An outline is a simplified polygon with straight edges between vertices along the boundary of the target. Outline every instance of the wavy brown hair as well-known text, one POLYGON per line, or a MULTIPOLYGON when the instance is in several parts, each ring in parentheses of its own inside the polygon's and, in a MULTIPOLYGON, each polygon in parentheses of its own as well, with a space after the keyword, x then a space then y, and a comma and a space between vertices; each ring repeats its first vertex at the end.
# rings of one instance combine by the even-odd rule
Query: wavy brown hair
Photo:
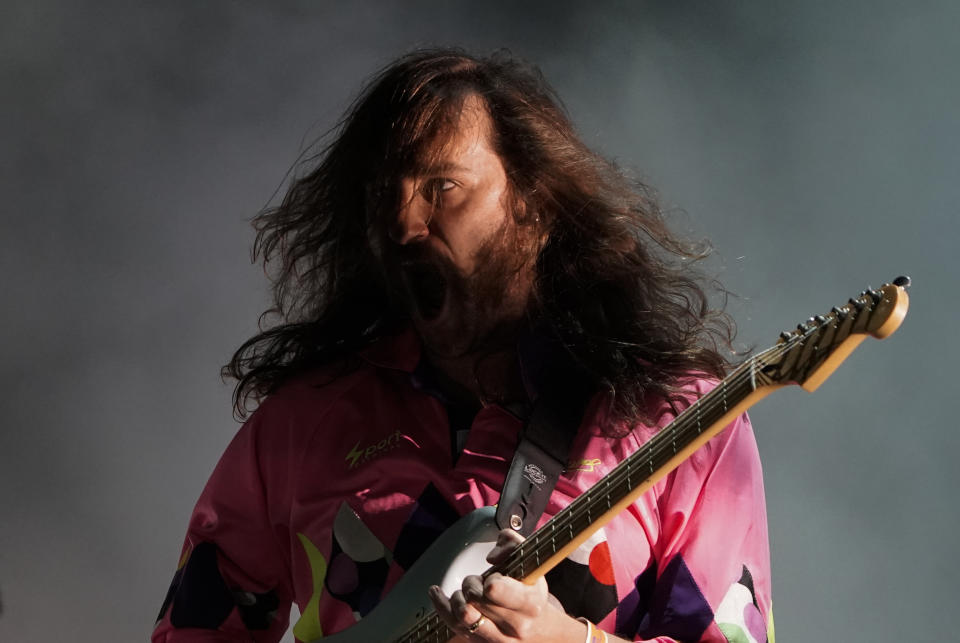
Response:
POLYGON ((480 96, 492 123, 492 144, 505 166, 517 225, 541 226, 546 239, 536 259, 536 277, 528 312, 530 325, 564 347, 596 389, 609 391, 615 418, 647 421, 651 400, 680 401, 684 379, 696 373, 720 377, 729 366, 734 326, 721 309, 711 307, 708 290, 724 291, 715 283, 707 285, 690 264, 706 255, 705 247, 686 243, 669 230, 653 192, 586 147, 578 137, 557 96, 536 68, 500 53, 482 59, 455 49, 411 52, 380 72, 355 101, 320 151, 299 165, 307 171, 294 179, 281 203, 256 216, 254 256, 273 272, 273 305, 261 319, 261 329, 269 318, 279 320, 241 345, 222 372, 236 379, 235 403, 238 414, 244 415, 248 401, 261 398, 297 373, 349 357, 362 347, 409 324, 404 308, 393 304, 376 249, 377 230, 395 215, 398 178, 413 173, 443 129, 453 123, 467 96, 480 96))

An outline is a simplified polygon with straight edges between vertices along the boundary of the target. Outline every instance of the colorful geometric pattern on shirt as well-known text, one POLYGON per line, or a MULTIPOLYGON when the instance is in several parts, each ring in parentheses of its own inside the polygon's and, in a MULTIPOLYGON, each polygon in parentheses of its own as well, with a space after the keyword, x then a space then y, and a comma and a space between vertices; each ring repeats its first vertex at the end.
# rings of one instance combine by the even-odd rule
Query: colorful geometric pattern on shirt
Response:
POLYGON ((649 565, 643 572, 634 579, 634 589, 621 600, 617 608, 615 632, 618 636, 631 639, 641 630, 648 631, 650 618, 649 612, 657 577, 657 561, 651 558, 649 565))
POLYGON ((188 549, 183 555, 163 601, 157 620, 157 624, 163 619, 170 605, 182 579, 184 566, 189 555, 190 551, 188 549))
POLYGON ((389 570, 388 552, 347 504, 342 503, 334 520, 330 555, 325 581, 325 587, 331 596, 349 605, 358 619, 372 611, 379 601, 389 570))
POLYGON ((547 573, 545 577, 550 591, 560 602, 567 613, 595 622, 599 622, 617 607, 617 594, 615 577, 608 544, 603 528, 593 535, 567 558, 547 573))
POLYGON ((234 600, 219 571, 217 560, 217 547, 211 543, 200 543, 194 547, 184 566, 174 577, 175 590, 172 586, 172 605, 170 615, 171 624, 177 628, 185 628, 189 627, 216 630, 228 617, 234 606, 234 600))
POLYGON ((279 599, 275 591, 261 593, 239 590, 233 590, 232 595, 240 614, 242 621, 249 630, 267 630, 276 618, 279 605, 279 599))
POLYGON ((767 628, 757 603, 752 576, 747 567, 743 566, 740 579, 730 587, 718 607, 716 613, 716 620, 719 628, 730 643, 767 643, 767 628))
POLYGON ((310 567, 312 588, 311 597, 301 610, 301 615, 292 630, 297 639, 301 641, 309 641, 323 637, 323 630, 319 615, 319 605, 324 586, 328 566, 326 559, 315 544, 305 534, 297 532, 297 536, 302 546, 310 567))
POLYGON ((217 629, 227 618, 234 607, 238 608, 242 621, 249 630, 267 630, 276 617, 279 599, 275 591, 260 593, 242 590, 229 591, 219 571, 216 546, 211 543, 201 543, 186 554, 175 574, 161 609, 158 621, 162 619, 168 608, 173 605, 170 616, 172 626, 181 628, 217 629))
POLYGON ((176 571, 162 604, 156 621, 159 623, 164 617, 181 582, 183 573, 181 568, 176 571))
POLYGON ((444 498, 431 482, 426 487, 417 500, 409 517, 402 527, 394 547, 393 556, 402 569, 408 570, 440 535, 460 518, 458 513, 444 498))
POLYGON ((458 514, 432 484, 428 484, 414 504, 409 516, 401 529, 393 552, 387 549, 347 503, 342 503, 335 518, 332 537, 331 553, 324 583, 331 596, 346 603, 358 619, 370 612, 380 601, 387 579, 391 562, 395 561, 404 570, 408 569, 433 542, 437 537, 458 519, 458 514))
MULTIPOLYGON (((676 554, 668 563, 654 585, 647 601, 640 595, 641 584, 649 586, 649 578, 645 578, 651 567, 635 579, 638 592, 636 603, 638 610, 646 603, 646 613, 637 621, 618 611, 618 623, 616 630, 620 635, 630 638, 638 635, 643 639, 659 636, 670 636, 679 640, 697 641, 713 620, 713 613, 682 557, 676 554), (637 629, 631 632, 627 626, 628 622, 637 622, 637 629)), ((631 598, 630 594, 624 602, 631 598)))

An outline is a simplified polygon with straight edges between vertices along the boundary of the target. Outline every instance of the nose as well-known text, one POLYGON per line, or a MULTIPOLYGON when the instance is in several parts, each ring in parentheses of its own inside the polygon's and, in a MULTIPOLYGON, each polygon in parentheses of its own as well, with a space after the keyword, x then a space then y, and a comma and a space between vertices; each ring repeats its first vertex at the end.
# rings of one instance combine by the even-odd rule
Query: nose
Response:
POLYGON ((391 240, 401 245, 405 245, 426 239, 430 233, 429 226, 432 216, 432 205, 420 196, 416 196, 408 200, 401 206, 389 233, 391 240))

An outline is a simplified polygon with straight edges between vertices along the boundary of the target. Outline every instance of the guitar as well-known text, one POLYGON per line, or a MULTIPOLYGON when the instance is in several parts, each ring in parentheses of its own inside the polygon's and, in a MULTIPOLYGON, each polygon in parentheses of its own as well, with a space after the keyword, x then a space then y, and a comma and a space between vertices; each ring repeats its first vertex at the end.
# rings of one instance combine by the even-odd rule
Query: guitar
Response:
MULTIPOLYGON (((533 583, 579 547, 587 539, 750 407, 780 387, 795 384, 812 393, 867 336, 884 339, 898 329, 908 310, 908 278, 900 277, 878 290, 868 290, 827 314, 808 319, 793 331, 782 333, 776 345, 744 361, 713 389, 699 398, 640 448, 526 539, 502 562, 481 574, 485 577, 495 572, 533 583)), ((396 643, 442 643, 455 636, 432 609, 426 588, 438 583, 447 594, 459 588, 463 577, 484 568, 483 562, 496 540, 495 507, 482 507, 463 517, 444 533, 394 587, 385 601, 353 627, 322 639, 323 643, 358 643, 387 640, 396 643), (448 570, 439 584, 437 570, 448 570)))

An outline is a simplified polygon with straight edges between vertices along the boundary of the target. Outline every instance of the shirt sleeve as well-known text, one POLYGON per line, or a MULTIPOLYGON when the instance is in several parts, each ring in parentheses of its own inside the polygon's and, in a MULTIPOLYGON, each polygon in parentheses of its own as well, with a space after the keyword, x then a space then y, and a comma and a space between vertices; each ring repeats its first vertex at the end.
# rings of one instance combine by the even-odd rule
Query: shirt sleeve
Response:
POLYGON ((755 439, 747 415, 742 415, 667 477, 663 486, 655 486, 660 527, 658 540, 653 547, 656 564, 656 579, 648 606, 649 610, 634 640, 670 641, 675 640, 747 643, 773 641, 770 582, 769 547, 762 473, 755 439))
POLYGON ((153 643, 248 641, 276 643, 287 629, 291 600, 288 542, 284 525, 283 488, 289 484, 290 468, 283 440, 264 440, 264 415, 262 407, 241 429, 226 450, 198 500, 190 520, 178 567, 163 604, 151 639, 153 643), (273 492, 268 494, 267 479, 273 492))

